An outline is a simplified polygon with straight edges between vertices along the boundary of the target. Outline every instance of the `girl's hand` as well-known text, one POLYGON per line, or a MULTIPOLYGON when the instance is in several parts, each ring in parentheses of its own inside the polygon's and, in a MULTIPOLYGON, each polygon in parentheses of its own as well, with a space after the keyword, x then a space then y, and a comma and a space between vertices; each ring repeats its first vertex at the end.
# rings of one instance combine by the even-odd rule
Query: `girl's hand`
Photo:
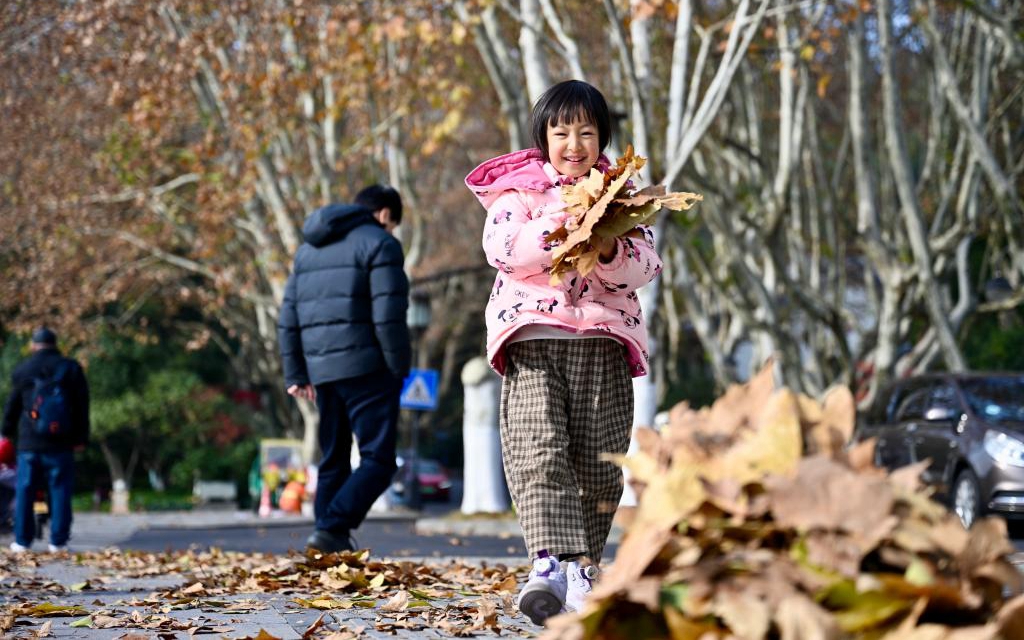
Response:
POLYGON ((618 245, 617 239, 613 238, 605 238, 594 236, 590 240, 592 247, 598 250, 600 260, 605 263, 609 262, 616 256, 618 245))

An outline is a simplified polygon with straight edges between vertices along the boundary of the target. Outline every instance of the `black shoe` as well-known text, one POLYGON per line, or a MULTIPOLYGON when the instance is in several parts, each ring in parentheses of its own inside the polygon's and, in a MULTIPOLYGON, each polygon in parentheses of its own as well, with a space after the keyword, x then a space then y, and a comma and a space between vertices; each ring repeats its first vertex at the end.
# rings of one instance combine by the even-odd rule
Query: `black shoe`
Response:
POLYGON ((346 551, 355 551, 355 546, 352 539, 349 534, 338 534, 325 530, 317 529, 309 537, 306 542, 306 547, 324 553, 336 553, 346 551))

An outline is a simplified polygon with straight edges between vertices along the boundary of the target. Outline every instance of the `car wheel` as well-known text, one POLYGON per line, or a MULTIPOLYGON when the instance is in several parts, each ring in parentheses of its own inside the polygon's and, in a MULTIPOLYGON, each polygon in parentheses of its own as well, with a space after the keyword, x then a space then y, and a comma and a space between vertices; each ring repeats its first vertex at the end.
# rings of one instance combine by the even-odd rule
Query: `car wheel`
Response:
POLYGON ((958 474, 954 483, 952 508, 966 529, 970 529, 981 515, 981 495, 978 480, 972 471, 965 469, 958 474))

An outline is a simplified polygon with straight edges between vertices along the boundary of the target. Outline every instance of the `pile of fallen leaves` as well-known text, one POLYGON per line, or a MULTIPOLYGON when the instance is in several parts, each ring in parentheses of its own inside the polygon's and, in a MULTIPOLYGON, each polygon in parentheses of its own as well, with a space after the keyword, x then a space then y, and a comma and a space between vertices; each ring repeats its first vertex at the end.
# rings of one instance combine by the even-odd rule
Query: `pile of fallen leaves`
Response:
POLYGON ((643 487, 636 513, 612 566, 597 585, 584 612, 552 620, 548 637, 581 638, 765 639, 1008 640, 1024 638, 1024 599, 1020 574, 1007 558, 1014 550, 1007 537, 1005 522, 996 518, 980 520, 969 532, 919 484, 927 461, 889 473, 873 466, 873 440, 848 446, 854 423, 854 402, 847 388, 831 389, 821 403, 774 385, 768 368, 747 385, 733 387, 711 407, 696 411, 683 404, 672 409, 670 423, 659 433, 644 431, 639 454, 621 461, 643 487))
MULTIPOLYGON (((50 556, 0 556, 0 581, 10 597, 0 621, 0 637, 20 637, 13 630, 30 619, 75 618, 68 626, 75 628, 138 630, 163 635, 186 631, 190 635, 210 633, 238 637, 222 618, 200 615, 182 619, 180 611, 199 611, 235 615, 267 609, 264 593, 286 598, 293 610, 315 610, 324 612, 308 627, 302 637, 336 640, 361 637, 367 633, 419 632, 430 629, 455 637, 471 636, 481 632, 502 633, 499 615, 514 616, 512 599, 521 569, 500 565, 467 565, 460 562, 425 564, 409 561, 374 560, 368 551, 323 554, 315 552, 283 555, 229 552, 219 550, 154 553, 111 551, 80 553, 74 555, 76 564, 93 570, 90 580, 67 587, 35 577, 35 572, 50 556), (101 595, 111 586, 137 579, 158 579, 170 585, 143 596, 136 595, 112 602, 95 599, 90 605, 61 602, 62 594, 101 595), (363 625, 340 629, 333 614, 355 609, 366 610, 370 617, 353 617, 363 625)), ((33 630, 31 637, 50 636, 52 624, 44 621, 43 626, 33 630)), ((262 631, 260 640, 274 640, 274 636, 262 631)))
POLYGON ((575 271, 584 276, 590 273, 598 263, 599 253, 590 243, 591 237, 613 238, 635 234, 636 226, 650 224, 662 208, 678 211, 687 210, 704 198, 699 194, 684 192, 666 193, 664 185, 654 185, 637 190, 631 180, 645 166, 646 158, 635 155, 631 144, 615 166, 603 172, 594 167, 586 178, 562 187, 562 199, 567 205, 565 210, 568 215, 563 225, 545 237, 546 242, 559 242, 552 252, 551 285, 557 284, 565 274, 575 271))

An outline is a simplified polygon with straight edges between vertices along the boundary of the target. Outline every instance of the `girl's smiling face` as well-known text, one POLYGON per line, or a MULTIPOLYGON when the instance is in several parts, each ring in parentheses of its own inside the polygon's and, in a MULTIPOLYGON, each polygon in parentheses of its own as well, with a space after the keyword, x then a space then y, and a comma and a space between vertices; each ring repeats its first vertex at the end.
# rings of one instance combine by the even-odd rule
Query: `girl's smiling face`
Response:
POLYGON ((547 131, 547 141, 549 161, 560 174, 574 178, 586 175, 598 160, 600 151, 598 128, 590 121, 576 120, 570 124, 560 123, 556 125, 548 124, 547 131))

